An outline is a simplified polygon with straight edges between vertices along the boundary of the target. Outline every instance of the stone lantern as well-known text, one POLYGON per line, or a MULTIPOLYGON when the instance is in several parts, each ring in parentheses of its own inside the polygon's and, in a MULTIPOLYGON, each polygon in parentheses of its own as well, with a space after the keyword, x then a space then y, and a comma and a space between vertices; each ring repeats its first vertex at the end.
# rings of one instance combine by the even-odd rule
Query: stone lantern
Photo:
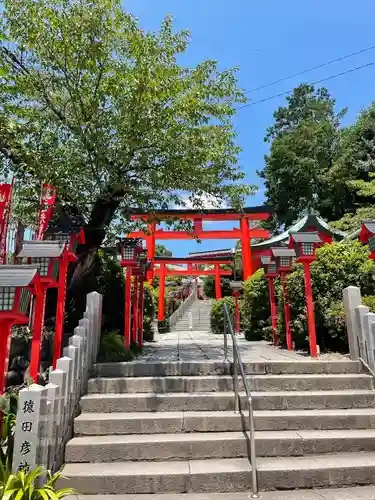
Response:
POLYGON ((296 262, 301 262, 304 266, 304 275, 305 285, 306 301, 308 325, 310 352, 312 357, 317 357, 318 353, 316 338, 315 318, 314 313, 314 307, 312 295, 312 290, 310 269, 310 265, 316 258, 316 249, 323 243, 317 232, 296 232, 290 234, 289 248, 294 248, 296 255, 296 262))
POLYGON ((290 272, 295 261, 296 254, 294 249, 285 248, 281 247, 273 247, 271 251, 276 263, 278 273, 280 274, 282 283, 283 291, 283 295, 284 311, 286 331, 286 339, 288 351, 293 349, 292 338, 290 324, 290 305, 288 301, 287 292, 286 275, 290 272))
POLYGON ((0 389, 1 393, 4 391, 5 377, 7 371, 9 358, 9 344, 11 337, 12 326, 18 324, 27 324, 29 320, 28 313, 31 295, 33 293, 39 301, 43 300, 38 273, 38 266, 34 265, 4 265, 0 267, 0 389))
POLYGON ((34 240, 32 241, 26 241, 21 244, 21 250, 18 255, 19 258, 27 260, 28 264, 38 266, 41 288, 42 292, 41 297, 36 297, 33 321, 33 333, 30 366, 30 376, 36 383, 39 370, 40 362, 40 354, 45 310, 46 292, 48 288, 55 288, 59 286, 58 277, 61 263, 64 258, 64 252, 66 252, 66 241, 42 241, 34 240))
POLYGON ((269 288, 269 296, 271 315, 272 324, 273 340, 274 345, 277 346, 279 342, 278 338, 277 321, 277 310, 275 298, 275 292, 274 281, 278 276, 277 269, 277 265, 275 261, 269 256, 262 256, 261 259, 265 274, 265 278, 268 280, 269 288))

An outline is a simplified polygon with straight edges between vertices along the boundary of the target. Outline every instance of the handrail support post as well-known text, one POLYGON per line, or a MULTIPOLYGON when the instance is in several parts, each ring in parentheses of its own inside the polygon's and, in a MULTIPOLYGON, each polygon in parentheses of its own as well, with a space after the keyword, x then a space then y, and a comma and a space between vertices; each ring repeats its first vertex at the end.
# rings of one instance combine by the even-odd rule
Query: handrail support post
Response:
POLYGON ((239 413, 239 407, 240 409, 239 402, 239 396, 238 375, 238 355, 235 343, 233 342, 233 370, 234 382, 235 402, 235 413, 239 413))

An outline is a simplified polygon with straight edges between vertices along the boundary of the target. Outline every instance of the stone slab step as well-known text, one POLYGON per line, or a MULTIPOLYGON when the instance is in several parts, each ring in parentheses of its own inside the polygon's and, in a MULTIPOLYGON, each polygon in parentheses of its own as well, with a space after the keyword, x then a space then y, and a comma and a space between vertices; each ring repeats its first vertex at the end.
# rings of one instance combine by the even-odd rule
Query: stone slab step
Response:
MULTIPOLYGON (((82 494, 128 494, 153 493, 222 492, 249 491, 251 487, 251 467, 247 459, 222 459, 220 460, 199 460, 159 462, 127 462, 72 464, 67 464, 64 470, 65 479, 58 480, 58 487, 73 487, 82 494)), ((375 468, 375 453, 347 453, 327 455, 315 455, 300 457, 259 458, 257 462, 259 485, 261 490, 309 488, 336 486, 368 485, 374 482, 375 468)))
MULTIPOLYGON (((230 374, 230 366, 222 360, 215 361, 168 362, 137 361, 118 363, 95 364, 93 371, 93 375, 99 377, 133 377, 192 376, 222 374, 230 374)), ((363 370, 360 362, 347 360, 331 361, 307 360, 303 361, 244 362, 244 366, 246 374, 326 374, 359 373, 363 370)))
MULTIPOLYGON (((232 411, 215 412, 211 411, 198 411, 194 412, 173 412, 95 413, 83 413, 75 419, 74 427, 76 436, 95 435, 150 434, 186 432, 214 432, 241 431, 248 428, 248 422, 246 412, 242 414, 236 414, 232 411)), ((256 430, 292 430, 309 429, 313 430, 368 429, 375 429, 375 408, 358 408, 360 409, 308 410, 254 411, 255 424, 256 430)))
MULTIPOLYGON (((374 486, 360 486, 356 487, 336 488, 320 488, 316 490, 296 490, 274 491, 265 491, 261 492, 261 500, 375 500, 375 490, 374 486)), ((98 495, 78 496, 78 500, 249 500, 249 492, 235 492, 233 493, 180 493, 176 494, 172 493, 160 494, 118 495, 114 496, 106 495, 98 495)), ((67 500, 77 500, 77 497, 68 497, 67 500)))
MULTIPOLYGON (((83 412, 109 413, 114 412, 199 411, 229 411, 234 409, 234 392, 201 393, 193 394, 187 393, 155 394, 93 394, 85 396, 81 399, 81 408, 83 412)), ((372 407, 375 402, 375 391, 363 390, 353 390, 349 391, 333 391, 257 392, 253 392, 253 404, 254 410, 308 409, 361 408, 372 407)), ((241 395, 242 407, 246 408, 246 399, 244 394, 241 395)))
MULTIPOLYGON (((158 461, 171 460, 239 458, 249 456, 249 448, 250 440, 248 432, 223 432, 219 433, 187 433, 143 435, 118 435, 79 437, 73 438, 66 446, 66 462, 117 462, 147 460, 158 461)), ((257 457, 265 457, 300 456, 346 452, 352 452, 375 451, 375 428, 365 430, 335 430, 265 431, 256 431, 255 436, 257 457)))
MULTIPOLYGON (((97 378, 89 380, 88 392, 91 394, 96 393, 106 394, 111 393, 146 393, 153 392, 160 393, 183 392, 205 392, 230 391, 234 390, 233 376, 207 375, 191 377, 181 376, 171 377, 133 377, 111 378, 97 378)), ((373 376, 365 374, 314 375, 308 374, 300 375, 259 375, 248 377, 249 390, 256 391, 278 391, 339 390, 362 389, 373 389, 373 376)), ((244 387, 240 377, 239 382, 240 388, 244 387)))

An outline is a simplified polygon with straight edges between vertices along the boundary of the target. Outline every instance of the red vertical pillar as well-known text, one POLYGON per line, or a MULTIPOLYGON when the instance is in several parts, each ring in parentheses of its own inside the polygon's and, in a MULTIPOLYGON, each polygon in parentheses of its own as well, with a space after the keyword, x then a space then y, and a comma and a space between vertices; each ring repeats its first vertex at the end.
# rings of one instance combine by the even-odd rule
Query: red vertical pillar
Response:
POLYGON ((57 361, 61 355, 61 350, 63 334, 64 318, 65 311, 66 291, 66 287, 68 266, 68 262, 64 259, 60 264, 59 273, 59 279, 57 299, 56 317, 55 330, 54 345, 53 364, 53 369, 56 369, 56 365, 57 361))
POLYGON ((164 305, 165 295, 165 285, 166 265, 161 263, 160 268, 160 275, 159 290, 158 311, 158 320, 160 321, 164 321, 165 317, 164 305))
POLYGON ((235 300, 235 310, 236 328, 236 333, 239 334, 240 334, 240 323, 239 304, 239 294, 237 291, 235 294, 234 292, 235 300))
POLYGON ((125 297, 124 320, 124 341, 125 347, 129 348, 130 344, 130 340, 131 318, 131 278, 132 272, 131 268, 127 267, 126 269, 125 290, 125 297))
POLYGON ((220 269, 219 264, 215 264, 215 285, 216 299, 218 300, 222 298, 221 289, 221 282, 220 269))
POLYGON ((243 275, 245 281, 252 275, 252 261, 250 245, 250 240, 248 220, 245 218, 240 218, 240 229, 242 234, 241 239, 242 249, 243 271, 243 275))
POLYGON ((132 339, 133 343, 137 343, 138 323, 138 276, 136 276, 135 275, 133 284, 134 288, 133 295, 133 322, 132 335, 132 339))
POLYGON ((306 301, 307 310, 308 328, 310 349, 310 353, 312 357, 317 357, 317 353, 316 332, 315 325, 314 308, 312 296, 312 291, 310 269, 310 262, 304 262, 305 281, 306 301))
POLYGON ((11 335, 12 323, 10 320, 3 320, 0 324, 0 394, 3 394, 5 387, 6 374, 8 370, 9 357, 8 352, 8 341, 11 335))
POLYGON ((46 297, 46 286, 41 283, 41 292, 36 294, 35 300, 35 304, 33 326, 33 333, 31 350, 30 367, 30 376, 36 383, 40 367, 40 361, 41 345, 42 335, 44 323, 45 303, 46 297))
POLYGON ((138 330, 138 344, 141 348, 143 345, 143 317, 144 295, 144 286, 143 277, 140 278, 139 289, 139 309, 138 330))
POLYGON ((273 334, 273 341, 275 346, 277 346, 279 342, 278 340, 277 325, 277 311, 275 299, 274 282, 274 278, 268 278, 269 284, 270 307, 271 309, 272 326, 273 334))
POLYGON ((155 249, 156 243, 155 234, 156 226, 156 222, 147 225, 147 232, 149 233, 146 239, 147 251, 147 258, 152 260, 151 261, 151 265, 149 269, 147 271, 147 279, 148 281, 153 280, 154 276, 154 265, 155 249))
POLYGON ((292 345, 292 337, 290 323, 290 305, 288 301, 287 295, 286 274, 285 272, 282 272, 281 275, 283 291, 284 313, 285 318, 286 336, 287 348, 288 350, 292 350, 293 346, 292 345))

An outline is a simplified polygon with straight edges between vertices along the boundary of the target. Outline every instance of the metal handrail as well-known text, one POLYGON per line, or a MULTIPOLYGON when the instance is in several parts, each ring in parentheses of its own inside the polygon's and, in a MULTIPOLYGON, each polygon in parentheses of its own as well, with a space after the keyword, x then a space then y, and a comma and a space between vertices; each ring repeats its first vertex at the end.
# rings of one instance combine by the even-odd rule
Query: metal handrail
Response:
POLYGON ((235 412, 239 414, 240 408, 240 403, 238 381, 238 367, 243 381, 245 392, 247 397, 248 409, 249 412, 248 419, 250 435, 250 458, 252 470, 252 491, 251 498, 259 498, 257 474, 255 438, 255 431, 253 409, 253 402, 252 397, 246 377, 235 333, 234 332, 230 316, 226 304, 223 304, 224 320, 224 358, 228 363, 228 338, 227 340, 228 329, 232 338, 233 350, 233 371, 235 400, 235 412))

